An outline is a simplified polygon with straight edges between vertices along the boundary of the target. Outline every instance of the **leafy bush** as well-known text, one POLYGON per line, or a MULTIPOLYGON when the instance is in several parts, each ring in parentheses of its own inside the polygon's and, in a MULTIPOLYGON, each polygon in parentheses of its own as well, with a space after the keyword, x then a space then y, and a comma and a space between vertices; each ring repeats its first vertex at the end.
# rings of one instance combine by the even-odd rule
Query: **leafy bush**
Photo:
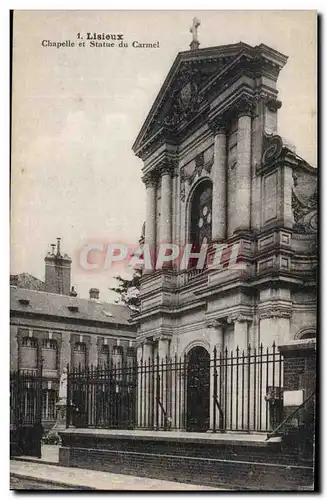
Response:
POLYGON ((42 437, 42 444, 51 445, 57 445, 60 443, 60 439, 58 435, 58 434, 55 433, 50 431, 42 437))

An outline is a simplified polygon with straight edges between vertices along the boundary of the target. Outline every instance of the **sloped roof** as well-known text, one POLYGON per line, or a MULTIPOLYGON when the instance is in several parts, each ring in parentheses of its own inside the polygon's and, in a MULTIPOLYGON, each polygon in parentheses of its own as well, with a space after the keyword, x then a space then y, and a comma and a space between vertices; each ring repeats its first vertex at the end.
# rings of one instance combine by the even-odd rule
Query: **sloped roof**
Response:
POLYGON ((10 286, 10 306, 11 316, 14 312, 54 316, 62 318, 99 322, 110 324, 126 325, 130 326, 129 320, 131 313, 127 306, 113 304, 96 300, 85 299, 81 298, 20 288, 15 286, 10 286), (77 310, 70 310, 67 306, 74 306, 78 308, 77 310), (29 303, 21 303, 20 300, 25 301, 29 301, 29 303))
POLYGON ((40 291, 44 291, 45 287, 45 283, 41 280, 28 273, 21 273, 14 275, 10 275, 10 284, 14 286, 17 286, 23 288, 36 290, 40 291))

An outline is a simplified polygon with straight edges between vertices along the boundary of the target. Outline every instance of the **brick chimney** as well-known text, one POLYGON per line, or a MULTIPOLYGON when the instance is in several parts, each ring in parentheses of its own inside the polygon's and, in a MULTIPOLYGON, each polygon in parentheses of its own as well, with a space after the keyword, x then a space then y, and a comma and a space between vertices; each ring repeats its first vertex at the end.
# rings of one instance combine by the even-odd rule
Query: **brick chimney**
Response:
POLYGON ((49 251, 45 258, 45 292, 54 293, 64 295, 69 295, 71 288, 71 258, 66 254, 62 255, 60 247, 61 238, 57 238, 57 245, 53 244, 51 245, 52 249, 51 254, 49 251))
POLYGON ((91 288, 89 291, 89 295, 90 299, 97 299, 98 301, 99 297, 99 289, 95 288, 91 288))

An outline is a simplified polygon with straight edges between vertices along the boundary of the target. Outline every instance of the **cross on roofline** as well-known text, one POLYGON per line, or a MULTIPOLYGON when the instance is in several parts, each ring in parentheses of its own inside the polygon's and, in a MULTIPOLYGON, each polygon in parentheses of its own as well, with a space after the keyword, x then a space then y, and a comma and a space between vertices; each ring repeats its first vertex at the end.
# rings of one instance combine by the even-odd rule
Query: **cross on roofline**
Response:
POLYGON ((190 29, 190 31, 192 34, 192 41, 190 44, 191 51, 192 50, 196 50, 198 49, 200 44, 198 38, 198 33, 197 35, 198 28, 200 25, 201 24, 199 19, 195 17, 193 19, 192 25, 190 29))

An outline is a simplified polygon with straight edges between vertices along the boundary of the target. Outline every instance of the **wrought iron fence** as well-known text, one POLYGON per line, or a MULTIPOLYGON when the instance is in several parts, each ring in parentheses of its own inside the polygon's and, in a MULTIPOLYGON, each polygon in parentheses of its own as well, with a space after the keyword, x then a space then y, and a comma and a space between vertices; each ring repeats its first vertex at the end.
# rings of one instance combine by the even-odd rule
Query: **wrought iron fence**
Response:
POLYGON ((42 408, 42 375, 34 371, 15 371, 10 374, 10 418, 11 424, 18 425, 29 425, 41 422, 42 408))
POLYGON ((40 370, 28 371, 15 371, 10 374, 10 433, 11 455, 25 454, 35 456, 41 456, 41 446, 42 426, 41 422, 42 414, 42 366, 40 370))
POLYGON ((96 367, 68 369, 68 391, 67 426, 132 429, 130 428, 200 431, 260 431, 267 432, 275 428, 282 419, 282 394, 283 382, 282 357, 274 344, 269 348, 264 347, 242 349, 218 351, 214 349, 212 358, 202 347, 181 358, 164 358, 157 357, 132 363, 96 367))

